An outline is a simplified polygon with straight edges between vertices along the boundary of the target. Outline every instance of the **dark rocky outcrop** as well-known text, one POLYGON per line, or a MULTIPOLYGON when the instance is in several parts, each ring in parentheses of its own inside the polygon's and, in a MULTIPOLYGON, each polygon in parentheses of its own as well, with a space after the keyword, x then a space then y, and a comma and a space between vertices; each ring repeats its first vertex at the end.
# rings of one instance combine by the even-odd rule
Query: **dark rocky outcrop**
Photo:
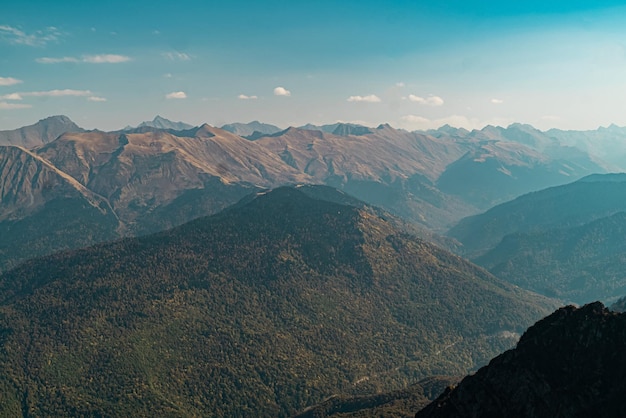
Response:
POLYGON ((416 414, 416 418, 484 417, 528 417, 536 418, 551 417, 626 417, 626 405, 623 401, 623 396, 626 391, 626 358, 624 354, 626 347, 626 315, 609 311, 599 301, 580 308, 570 306, 562 308, 535 324, 523 335, 515 349, 508 351, 497 357, 475 374, 465 378, 455 389, 447 389, 438 399, 416 414))

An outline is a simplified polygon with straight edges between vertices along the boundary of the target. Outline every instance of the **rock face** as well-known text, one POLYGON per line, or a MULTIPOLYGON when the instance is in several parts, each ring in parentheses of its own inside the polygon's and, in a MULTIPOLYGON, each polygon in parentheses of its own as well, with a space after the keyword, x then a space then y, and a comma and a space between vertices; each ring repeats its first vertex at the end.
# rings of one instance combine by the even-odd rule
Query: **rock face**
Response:
POLYGON ((506 352, 494 359, 474 375, 467 377, 454 389, 448 389, 438 399, 416 414, 416 418, 481 417, 526 417, 530 418, 579 417, 626 417, 626 403, 622 402, 626 390, 626 356, 626 315, 609 311, 599 301, 578 309, 572 306, 562 308, 533 326, 523 335, 515 349, 506 352))

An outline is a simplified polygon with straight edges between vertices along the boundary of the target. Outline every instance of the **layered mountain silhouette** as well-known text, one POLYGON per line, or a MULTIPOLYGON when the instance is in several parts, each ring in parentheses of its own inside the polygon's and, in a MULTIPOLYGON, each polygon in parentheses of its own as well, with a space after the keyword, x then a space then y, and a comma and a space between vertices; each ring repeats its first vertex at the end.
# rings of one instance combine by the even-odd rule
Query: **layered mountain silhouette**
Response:
POLYGON ((531 193, 492 208, 482 214, 466 218, 449 230, 448 235, 460 241, 465 249, 465 253, 471 256, 477 256, 494 247, 508 234, 533 232, 543 230, 576 226, 626 210, 626 174, 609 174, 607 175, 593 175, 572 183, 531 193))
POLYGON ((623 273, 626 265, 623 235, 626 230, 626 175, 622 174, 592 175, 573 183, 525 195, 505 204, 497 206, 482 214, 465 219, 449 231, 448 235, 457 239, 463 244, 459 250, 500 278, 530 290, 569 302, 581 304, 600 299, 609 303, 626 293, 626 278, 623 273))
POLYGON ((455 389, 448 390, 427 407, 416 414, 416 418, 526 417, 541 418, 578 417, 626 417, 626 406, 623 401, 623 394, 626 389, 623 377, 626 372, 626 363, 622 352, 626 349, 626 314, 619 314, 608 311, 601 303, 597 302, 580 308, 570 306, 562 308, 533 326, 523 335, 515 349, 503 353, 473 375, 465 378, 455 389))
MULTIPOLYGON (((501 282, 485 271, 441 249, 401 232, 366 206, 354 207, 310 197, 298 188, 280 188, 257 196, 211 217, 202 218, 169 231, 32 260, 0 276, 0 415, 42 416, 93 415, 127 416, 148 415, 289 416, 334 394, 355 395, 400 388, 431 374, 463 374, 480 365, 515 342, 515 335, 555 306, 554 302, 501 282)), ((328 196, 333 191, 326 189, 318 192, 328 196)), ((345 199, 340 192, 335 201, 345 199)))
POLYGON ((566 301, 582 304, 595 300, 613 301, 626 293, 626 242, 623 238, 626 234, 626 212, 620 212, 613 215, 595 220, 580 226, 545 230, 540 232, 509 234, 496 247, 474 261, 487 269, 500 278, 523 288, 566 301))

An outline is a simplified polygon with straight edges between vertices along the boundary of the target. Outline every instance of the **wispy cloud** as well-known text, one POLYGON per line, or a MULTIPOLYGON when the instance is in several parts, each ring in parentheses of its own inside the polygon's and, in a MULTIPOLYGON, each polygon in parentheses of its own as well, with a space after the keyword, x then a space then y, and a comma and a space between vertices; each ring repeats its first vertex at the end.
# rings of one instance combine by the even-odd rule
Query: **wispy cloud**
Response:
POLYGON ((21 95, 18 93, 11 93, 1 96, 0 95, 0 100, 21 100, 23 99, 21 95))
POLYGON ((363 96, 355 95, 357 96, 351 96, 346 100, 349 102, 357 102, 376 103, 381 102, 381 99, 377 96, 373 94, 365 96, 363 96))
POLYGON ((81 90, 65 89, 61 90, 55 89, 55 90, 18 93, 22 96, 45 97, 63 97, 72 96, 79 97, 88 96, 92 96, 92 92, 88 90, 81 90))
POLYGON ((103 64, 111 64, 128 62, 132 59, 128 56, 113 54, 100 54, 98 55, 84 55, 80 58, 74 57, 60 57, 56 58, 52 57, 47 57, 37 58, 35 61, 42 64, 71 63, 80 63, 103 64))
POLYGON ((22 83, 22 80, 17 79, 12 77, 0 77, 0 86, 10 86, 22 83))
POLYGON ((29 34, 17 28, 6 25, 0 25, 0 39, 11 44, 24 45, 36 47, 40 47, 44 46, 50 42, 56 42, 62 37, 62 33, 55 27, 48 27, 29 34))
POLYGON ((0 110, 4 110, 23 109, 30 108, 33 106, 26 104, 20 104, 12 103, 0 102, 0 110))
POLYGON ((62 90, 56 89, 54 90, 45 91, 23 92, 12 93, 6 95, 0 96, 0 100, 23 100, 24 97, 65 97, 69 96, 80 97, 84 97, 93 96, 92 92, 88 90, 82 90, 64 89, 62 90))
POLYGON ((187 61, 191 60, 191 56, 186 53, 175 51, 173 52, 166 52, 162 53, 162 56, 172 61, 187 61))
POLYGON ((165 95, 166 99, 186 99, 187 97, 186 93, 182 91, 177 91, 179 92, 173 92, 165 95))
POLYGON ((131 59, 130 57, 122 55, 110 54, 102 54, 100 55, 91 55, 83 56, 83 62, 90 63, 98 64, 103 63, 121 63, 130 61, 131 59))
POLYGON ((437 96, 430 96, 425 98, 411 94, 408 97, 409 101, 414 102, 425 105, 432 106, 441 106, 444 104, 444 100, 441 97, 437 96))
POLYGON ((97 102, 106 102, 107 100, 106 98, 95 96, 91 96, 87 98, 88 101, 97 102))
POLYGON ((244 94, 240 94, 238 97, 238 99, 245 100, 255 100, 259 98, 255 95, 253 95, 249 96, 244 94))
POLYGON ((288 97, 291 96, 291 92, 283 87, 279 87, 281 86, 277 87, 273 90, 275 96, 284 96, 288 97))
POLYGON ((82 61, 77 58, 71 57, 50 58, 52 57, 44 57, 40 58, 37 58, 35 61, 39 63, 46 64, 50 64, 61 63, 70 62, 77 63, 82 61))
POLYGON ((504 101, 500 99, 494 98, 492 98, 491 101, 492 104, 500 104, 504 103, 504 101))

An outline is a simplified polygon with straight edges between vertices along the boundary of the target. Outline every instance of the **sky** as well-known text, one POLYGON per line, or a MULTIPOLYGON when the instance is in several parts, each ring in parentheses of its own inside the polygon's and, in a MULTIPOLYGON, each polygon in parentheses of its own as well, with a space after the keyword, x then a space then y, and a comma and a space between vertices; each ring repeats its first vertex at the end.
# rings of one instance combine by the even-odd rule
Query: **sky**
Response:
POLYGON ((176 121, 219 126, 227 123, 257 120, 281 127, 349 122, 373 126, 383 123, 409 130, 434 129, 445 124, 477 130, 488 124, 506 126, 519 121, 544 130, 552 128, 584 130, 615 124, 626 127, 626 7, 615 1, 487 1, 315 0, 147 1, 109 0, 105 2, 16 0, 4 3, 0 17, 0 130, 13 129, 34 123, 47 116, 64 114, 85 129, 115 130, 160 116, 176 121))

